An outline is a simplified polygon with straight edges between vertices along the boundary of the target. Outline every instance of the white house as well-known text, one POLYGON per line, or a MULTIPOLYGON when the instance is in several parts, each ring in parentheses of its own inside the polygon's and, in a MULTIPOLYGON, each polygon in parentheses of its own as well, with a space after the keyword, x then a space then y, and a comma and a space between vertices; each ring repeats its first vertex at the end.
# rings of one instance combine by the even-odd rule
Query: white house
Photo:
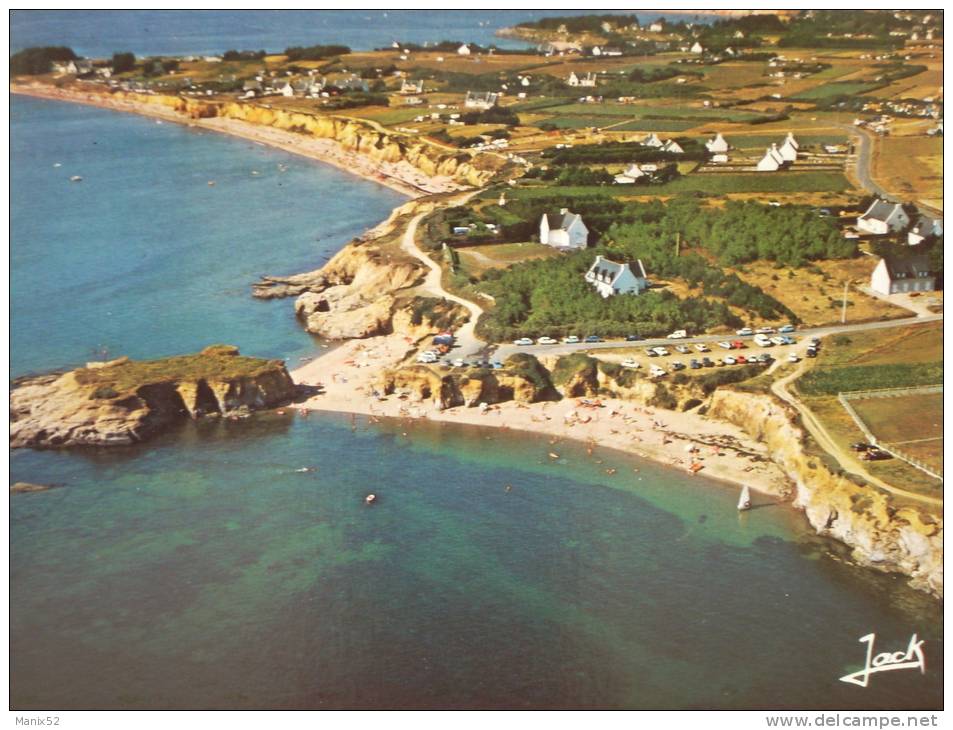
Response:
POLYGON ((604 299, 617 294, 638 294, 646 290, 649 286, 643 264, 640 260, 620 264, 609 260, 600 255, 595 258, 592 265, 585 275, 585 280, 592 285, 604 299))
POLYGON ((890 256, 882 258, 875 268, 871 276, 870 289, 877 293, 887 295, 899 293, 914 292, 934 291, 936 287, 936 277, 930 270, 928 257, 924 255, 898 257, 890 256))
POLYGON ((402 82, 400 90, 400 94, 419 94, 423 93, 423 88, 424 84, 423 80, 414 81, 405 78, 402 82))
POLYGON ((873 202, 867 210, 857 220, 857 228, 861 231, 874 235, 885 235, 892 232, 898 232, 906 228, 911 223, 901 204, 878 199, 873 202))
POLYGON ((615 176, 614 181, 617 184, 632 184, 649 174, 647 172, 640 168, 638 164, 632 164, 622 173, 615 176))
POLYGON ((593 56, 622 56, 623 52, 620 48, 607 46, 603 47, 598 46, 594 46, 591 52, 593 56))
POLYGON ((908 245, 917 245, 930 236, 943 236, 942 219, 932 219, 922 215, 915 225, 908 231, 907 238, 908 245))
POLYGON ((462 44, 457 50, 458 55, 467 56, 471 54, 471 50, 467 44, 462 44))
POLYGON ((589 72, 583 77, 579 77, 575 72, 571 72, 569 77, 567 80, 567 84, 571 87, 595 87, 597 77, 595 73, 589 72))
POLYGON ((649 32, 656 33, 662 33, 664 30, 664 25, 660 22, 653 22, 649 27, 649 32))
POLYGON ((691 53, 696 54, 702 54, 704 51, 704 47, 697 40, 690 48, 691 53))
POLYGON ((714 154, 727 153, 729 146, 727 142, 719 131, 713 139, 709 140, 705 143, 706 148, 710 153, 714 154))
POLYGON ((669 139, 664 144, 661 149, 662 151, 667 152, 673 154, 683 154, 684 152, 683 148, 679 144, 673 140, 669 139))
POLYGON ((799 145, 792 133, 789 132, 787 136, 779 149, 779 151, 783 159, 788 162, 794 162, 797 160, 799 145))
POLYGON ((66 72, 70 74, 82 75, 93 72, 93 65, 91 61, 84 59, 76 59, 68 62, 66 66, 66 72))
POLYGON ((776 144, 772 144, 772 146, 766 150, 764 157, 757 163, 756 169, 759 171, 776 171, 786 164, 778 149, 776 144))
POLYGON ((283 96, 288 97, 294 97, 294 90, 292 84, 287 81, 282 81, 280 82, 275 82, 274 88, 277 92, 283 96))
POLYGON ((489 92, 481 92, 479 93, 468 91, 465 98, 464 105, 467 108, 474 108, 486 110, 496 105, 499 97, 499 93, 489 92))
POLYGON ((663 147, 664 143, 660 139, 655 133, 652 133, 641 142, 641 145, 647 147, 659 148, 663 147))
POLYGON ((550 213, 542 215, 539 226, 539 235, 540 243, 558 248, 585 248, 588 244, 588 229, 585 225, 580 215, 572 213, 564 207, 556 214, 550 213))

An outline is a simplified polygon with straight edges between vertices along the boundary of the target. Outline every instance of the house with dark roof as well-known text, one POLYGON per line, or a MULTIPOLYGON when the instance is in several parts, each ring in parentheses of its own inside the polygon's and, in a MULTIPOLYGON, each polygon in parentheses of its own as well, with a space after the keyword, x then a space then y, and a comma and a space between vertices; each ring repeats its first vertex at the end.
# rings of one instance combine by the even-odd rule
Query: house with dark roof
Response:
POLYGON ((937 237, 943 236, 942 219, 933 219, 926 216, 921 216, 917 222, 907 233, 907 241, 909 246, 917 245, 927 238, 932 236, 937 237))
POLYGON ((592 285, 604 299, 617 294, 639 294, 649 287, 644 267, 640 259, 632 262, 617 263, 598 255, 585 275, 585 280, 592 285))
POLYGON ((874 235, 882 235, 903 230, 909 225, 910 219, 900 203, 892 203, 885 200, 877 199, 869 207, 857 220, 857 227, 860 231, 874 235))
POLYGON ((588 244, 588 230, 579 214, 571 213, 568 209, 564 208, 557 213, 546 213, 542 215, 539 226, 539 237, 540 243, 559 248, 570 248, 574 249, 585 248, 588 244))
POLYGON ((876 266, 871 276, 870 289, 876 293, 884 295, 912 292, 927 292, 936 290, 936 274, 931 271, 928 256, 924 254, 902 256, 898 255, 884 256, 876 266))

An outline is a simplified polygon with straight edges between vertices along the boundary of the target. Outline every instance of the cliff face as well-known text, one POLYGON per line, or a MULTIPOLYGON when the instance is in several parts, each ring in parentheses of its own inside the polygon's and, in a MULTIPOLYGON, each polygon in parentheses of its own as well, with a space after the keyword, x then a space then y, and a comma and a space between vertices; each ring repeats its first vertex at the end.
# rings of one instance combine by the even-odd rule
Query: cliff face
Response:
POLYGON ((709 416, 722 419, 738 425, 755 438, 767 444, 773 459, 796 485, 794 505, 803 510, 809 521, 819 534, 835 538, 852 548, 852 557, 859 564, 889 572, 897 572, 910 576, 912 586, 942 597, 943 519, 916 507, 894 506, 886 495, 872 488, 858 486, 848 479, 832 472, 819 460, 805 453, 803 448, 804 436, 792 411, 772 397, 720 389, 713 394, 708 412, 709 416))
POLYGON ((237 348, 209 348, 198 355, 141 363, 132 362, 125 358, 105 363, 90 363, 86 367, 62 374, 36 377, 17 384, 11 392, 11 447, 60 447, 82 445, 126 445, 141 441, 179 420, 213 414, 229 415, 273 406, 292 399, 296 387, 282 362, 239 357, 237 348))
POLYGON ((412 402, 431 402, 441 410, 458 406, 472 407, 484 403, 491 404, 513 400, 518 402, 529 403, 545 399, 547 390, 523 374, 505 370, 485 371, 478 373, 440 375, 429 367, 421 365, 398 368, 381 372, 376 387, 385 394, 406 393, 412 402))

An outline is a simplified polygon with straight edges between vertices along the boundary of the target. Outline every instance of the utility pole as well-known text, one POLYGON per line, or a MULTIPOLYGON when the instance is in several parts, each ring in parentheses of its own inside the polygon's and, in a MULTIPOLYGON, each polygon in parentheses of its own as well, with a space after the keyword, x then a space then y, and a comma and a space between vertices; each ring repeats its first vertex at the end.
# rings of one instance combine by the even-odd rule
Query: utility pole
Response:
POLYGON ((676 232, 675 249, 675 258, 679 258, 680 248, 680 232, 676 232))
POLYGON ((841 323, 844 324, 846 323, 847 299, 849 281, 845 281, 843 296, 842 306, 842 310, 841 323))

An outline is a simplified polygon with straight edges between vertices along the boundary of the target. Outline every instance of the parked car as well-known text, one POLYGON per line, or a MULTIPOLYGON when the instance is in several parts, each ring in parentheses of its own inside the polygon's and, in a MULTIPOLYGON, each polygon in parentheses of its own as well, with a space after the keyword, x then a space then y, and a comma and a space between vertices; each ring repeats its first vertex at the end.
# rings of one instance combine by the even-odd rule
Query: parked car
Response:
POLYGON ((737 360, 734 357, 730 356, 726 356, 723 360, 724 364, 728 365, 732 365, 736 364, 737 360))
POLYGON ((754 336, 754 341, 757 346, 762 347, 769 347, 773 345, 773 343, 766 335, 762 334, 758 334, 754 336))
POLYGON ((758 356, 757 361, 764 364, 770 363, 774 358, 768 353, 762 353, 758 356))
POLYGON ((700 369, 702 366, 700 362, 696 359, 691 359, 689 365, 691 369, 700 369))
POLYGON ((716 344, 721 347, 727 350, 728 350, 732 349, 732 345, 730 342, 726 341, 720 341, 716 344))
POLYGON ((736 333, 739 336, 750 336, 754 334, 754 331, 748 327, 744 327, 744 328, 737 330, 736 333))
POLYGON ((687 330, 676 330, 667 336, 668 339, 683 339, 687 337, 687 330))
POLYGON ((772 344, 780 346, 788 343, 784 340, 790 339, 780 336, 776 336, 769 339, 772 343, 772 344))
POLYGON ((731 342, 731 349, 742 349, 746 348, 746 344, 740 340, 736 340, 731 342))
POLYGON ((452 361, 452 366, 455 367, 463 367, 467 364, 461 359, 456 359, 452 361))
POLYGON ((655 352, 660 356, 665 357, 669 356, 669 351, 664 347, 659 346, 654 348, 655 352))
POLYGON ((437 362, 437 357, 430 355, 426 353, 421 353, 417 358, 417 363, 428 364, 432 364, 437 362))
POLYGON ((755 334, 774 334, 776 330, 775 331, 775 327, 765 326, 757 329, 755 334))
POLYGON ((778 328, 778 332, 783 334, 795 332, 795 326, 791 324, 787 324, 782 326, 778 328))
POLYGON ((745 356, 741 355, 737 355, 734 361, 738 364, 745 364, 749 361, 748 360, 745 356))
POLYGON ((671 369, 675 371, 682 370, 686 368, 685 364, 679 361, 673 361, 671 364, 671 369))
POLYGON ((640 363, 633 358, 627 358, 621 362, 621 366, 626 368, 635 369, 640 368, 640 363))
POLYGON ((568 344, 575 344, 580 342, 580 338, 574 335, 570 335, 572 336, 563 337, 561 342, 568 344))
POLYGON ((864 460, 884 460, 891 459, 892 455, 888 452, 881 450, 874 446, 872 446, 862 454, 861 458, 864 460))
POLYGON ((808 348, 806 351, 806 356, 809 358, 816 358, 817 354, 817 351, 813 348, 808 348))
POLYGON ((816 348, 820 345, 820 339, 816 337, 812 337, 810 341, 810 344, 816 348))
POLYGON ((684 345, 676 345, 674 349, 678 352, 682 354, 688 354, 690 351, 688 347, 684 345))
POLYGON ((696 351, 702 353, 709 352, 710 348, 704 343, 697 343, 695 346, 696 351))
POLYGON ((657 365, 652 365, 650 372, 651 377, 659 377, 663 376, 667 374, 665 370, 657 365))
POLYGON ((796 344, 797 340, 793 337, 785 335, 781 337, 782 341, 782 344, 787 345, 791 345, 796 344))
POLYGON ((557 340, 553 338, 547 336, 543 336, 537 340, 537 344, 544 345, 553 345, 557 344, 557 340))
POLYGON ((631 334, 626 336, 625 340, 628 341, 639 341, 645 339, 641 336, 636 334, 631 334))
POLYGON ((658 353, 655 350, 655 348, 647 348, 645 351, 648 356, 651 357, 658 357, 658 353))
POLYGON ((871 445, 865 442, 856 442, 851 444, 851 449, 858 452, 865 451, 871 448, 871 445))
POLYGON ((599 343, 604 341, 601 337, 594 335, 589 335, 591 336, 586 336, 584 341, 587 343, 599 343))
POLYGON ((716 358, 714 361, 714 365, 718 367, 724 366, 726 364, 723 358, 716 358))
POLYGON ((798 356, 796 352, 791 352, 788 356, 788 361, 791 363, 796 363, 800 361, 800 357, 798 356))
POLYGON ((519 346, 528 346, 533 345, 533 340, 527 337, 523 337, 518 339, 513 342, 514 345, 519 346))
POLYGON ((702 365, 705 367, 712 367, 715 363, 707 356, 702 359, 702 365))
POLYGON ((490 363, 493 369, 501 369, 503 366, 502 362, 498 361, 494 361, 490 363))

